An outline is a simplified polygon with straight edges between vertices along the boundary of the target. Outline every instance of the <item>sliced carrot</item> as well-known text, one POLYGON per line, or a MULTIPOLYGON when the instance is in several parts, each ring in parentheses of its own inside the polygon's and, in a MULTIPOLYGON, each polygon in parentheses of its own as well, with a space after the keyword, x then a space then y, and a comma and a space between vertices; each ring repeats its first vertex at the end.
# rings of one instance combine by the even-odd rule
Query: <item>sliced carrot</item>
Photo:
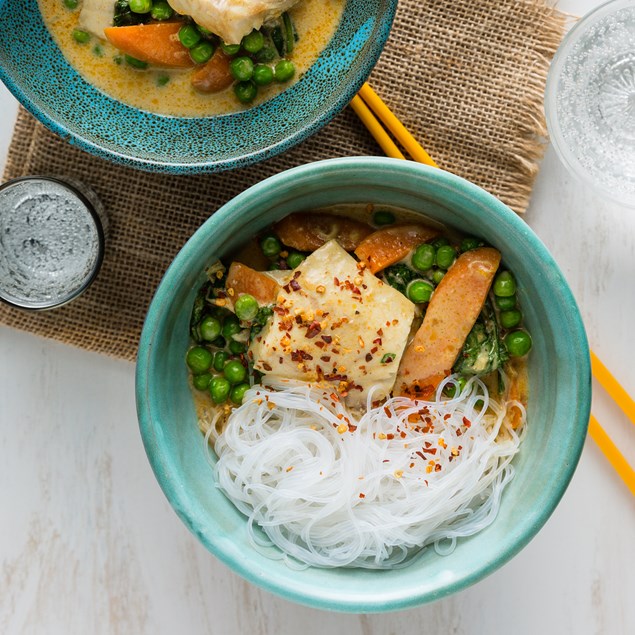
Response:
POLYGON ((233 301, 243 294, 250 294, 262 305, 267 305, 275 302, 279 290, 279 286, 272 278, 245 265, 238 262, 233 262, 228 271, 226 285, 230 297, 233 301))
POLYGON ((151 65, 161 67, 187 68, 195 65, 190 56, 188 50, 179 42, 178 31, 183 26, 183 22, 162 22, 147 24, 118 27, 109 27, 104 29, 104 33, 109 42, 122 52, 151 65))
POLYGON ((238 251, 234 253, 232 259, 257 271, 263 271, 267 269, 270 263, 269 259, 264 255, 257 240, 253 238, 243 245, 238 251))
POLYGON ((468 335, 482 309, 501 258, 500 253, 492 248, 480 248, 461 254, 441 281, 432 296, 422 323, 413 340, 407 347, 401 361, 395 385, 395 394, 404 394, 414 397, 429 398, 443 378, 450 373, 468 335))
POLYGON ((223 90, 231 85, 234 80, 230 70, 230 58, 226 56, 222 49, 218 48, 210 60, 194 72, 191 78, 191 85, 198 91, 202 93, 214 93, 223 90))
POLYGON ((362 262, 366 262, 370 271, 376 273, 406 257, 411 250, 437 236, 440 232, 433 228, 422 225, 398 225, 377 230, 364 239, 355 250, 355 254, 362 262))
POLYGON ((300 251, 314 251, 332 239, 336 239, 346 251, 353 251, 363 239, 372 232, 372 227, 362 222, 331 214, 305 213, 295 213, 286 217, 275 225, 274 230, 284 244, 300 251))

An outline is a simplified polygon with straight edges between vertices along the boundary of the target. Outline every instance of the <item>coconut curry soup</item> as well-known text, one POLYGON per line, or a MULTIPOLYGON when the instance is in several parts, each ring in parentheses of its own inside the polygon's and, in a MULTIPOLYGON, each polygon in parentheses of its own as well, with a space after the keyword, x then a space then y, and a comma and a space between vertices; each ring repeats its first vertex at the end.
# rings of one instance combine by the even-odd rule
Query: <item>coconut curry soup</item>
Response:
POLYGON ((47 27, 67 59, 87 81, 119 101, 144 110, 172 116, 210 116, 235 112, 273 97, 302 76, 328 44, 340 21, 345 0, 266 0, 260 3, 224 2, 216 0, 39 0, 40 9, 47 27))

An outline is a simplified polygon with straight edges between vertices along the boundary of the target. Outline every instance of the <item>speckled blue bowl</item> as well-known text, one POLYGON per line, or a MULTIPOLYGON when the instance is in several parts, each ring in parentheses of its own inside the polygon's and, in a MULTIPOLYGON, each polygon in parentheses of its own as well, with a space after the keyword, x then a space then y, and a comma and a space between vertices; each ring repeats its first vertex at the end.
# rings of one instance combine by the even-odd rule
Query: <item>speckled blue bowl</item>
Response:
POLYGON ((408 608, 459 591, 499 568, 523 548, 546 522, 566 489, 579 458, 586 434, 590 405, 590 372, 588 344, 576 303, 556 263, 530 228, 505 205, 473 184, 448 173, 411 162, 379 158, 351 158, 314 163, 279 174, 247 190, 216 212, 189 240, 169 268, 149 309, 139 348, 137 368, 137 404, 141 433, 150 461, 164 493, 185 524, 213 554, 246 579, 284 597, 319 608, 355 612, 377 612, 408 608), (254 550, 248 542, 245 519, 214 485, 214 478, 197 425, 184 359, 188 344, 189 318, 196 291, 205 279, 203 270, 211 261, 232 251, 246 238, 245 227, 255 233, 288 213, 317 206, 352 202, 393 204, 420 212, 470 234, 480 236, 502 251, 505 264, 516 274, 526 323, 535 343, 529 359, 530 398, 528 408, 528 433, 514 462, 517 474, 504 493, 498 517, 489 528, 472 537, 460 540, 453 554, 441 557, 431 548, 408 567, 390 571, 351 569, 317 569, 295 570, 254 550))
POLYGON ((0 0, 0 78, 21 103, 47 127, 88 152, 132 167, 178 174, 216 172, 245 166, 278 154, 303 140, 330 121, 351 99, 369 75, 381 52, 390 30, 398 0, 348 0, 338 29, 327 47, 302 79, 281 94, 259 106, 230 115, 204 118, 168 117, 141 111, 116 101, 83 80, 69 64, 53 41, 42 21, 36 0, 0 0))

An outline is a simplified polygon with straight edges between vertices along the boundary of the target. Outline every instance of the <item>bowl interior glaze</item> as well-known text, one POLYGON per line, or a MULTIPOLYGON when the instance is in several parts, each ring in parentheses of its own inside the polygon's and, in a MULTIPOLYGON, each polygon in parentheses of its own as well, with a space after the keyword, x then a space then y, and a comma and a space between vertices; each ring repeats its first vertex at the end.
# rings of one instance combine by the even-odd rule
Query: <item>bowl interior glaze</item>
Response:
POLYGON ((407 608, 442 597, 476 582, 508 561, 536 534, 553 511, 571 479, 585 439, 590 405, 590 372, 588 346, 580 315, 567 283, 546 248, 524 222, 494 197, 457 176, 414 163, 381 158, 352 158, 310 164, 272 177, 239 195, 211 217, 186 244, 165 275, 150 308, 140 343, 137 371, 137 404, 142 436, 154 472, 169 501, 187 526, 212 553, 248 580, 286 598, 319 608, 355 612, 376 612, 407 608), (529 359, 530 393, 528 434, 514 463, 516 475, 504 494, 499 515, 491 527, 470 538, 460 540, 453 554, 441 557, 430 548, 407 568, 383 572, 355 569, 309 569, 298 571, 253 549, 248 542, 245 519, 214 485, 202 438, 198 430, 184 362, 191 306, 198 287, 204 280, 204 266, 238 246, 243 240, 290 212, 332 204, 369 202, 395 205, 420 212, 469 234, 480 236, 502 251, 505 264, 516 274, 527 327, 533 335, 534 347, 529 359))
POLYGON ((303 140, 328 122, 350 101, 372 70, 388 37, 398 0, 347 0, 342 20, 330 43, 303 77, 284 92, 258 106, 225 116, 201 118, 164 116, 142 111, 116 101, 84 80, 67 61, 51 37, 42 20, 36 0, 0 0, 0 79, 27 109, 51 130, 91 153, 133 167, 176 174, 214 172, 246 166, 275 155, 303 140))

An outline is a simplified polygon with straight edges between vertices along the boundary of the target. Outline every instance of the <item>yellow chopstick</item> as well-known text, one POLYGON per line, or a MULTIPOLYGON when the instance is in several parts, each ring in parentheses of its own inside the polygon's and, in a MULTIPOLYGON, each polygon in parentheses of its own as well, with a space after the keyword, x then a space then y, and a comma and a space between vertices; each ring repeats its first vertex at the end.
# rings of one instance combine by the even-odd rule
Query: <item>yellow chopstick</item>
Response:
MULTIPOLYGON (((406 150, 415 161, 435 167, 439 167, 434 161, 366 82, 350 104, 360 119, 387 155, 394 158, 406 159, 372 112, 374 112, 406 150)), ((594 416, 590 414, 589 427, 589 434, 627 486, 633 495, 635 495, 635 471, 631 467, 594 416)), ((635 402, 621 386, 595 354, 591 350, 592 373, 628 417, 635 425, 635 402)))
POLYGON ((602 452, 635 497, 635 471, 628 463, 617 447, 612 441, 593 415, 591 415, 589 423, 589 433, 602 452))
MULTIPOLYGON (((360 90, 358 94, 361 98, 383 123, 415 161, 429 165, 433 167, 439 167, 436 163, 380 98, 366 82, 360 90)), ((379 141, 370 128, 368 129, 378 142, 379 141)), ((402 155, 395 158, 406 158, 402 155)))
POLYGON ((406 160, 404 156, 362 99, 357 95, 351 100, 350 105, 363 123, 388 157, 406 160))
POLYGON ((593 375, 621 409, 627 416, 635 426, 635 402, 619 383, 597 356, 591 350, 591 362, 593 375))

